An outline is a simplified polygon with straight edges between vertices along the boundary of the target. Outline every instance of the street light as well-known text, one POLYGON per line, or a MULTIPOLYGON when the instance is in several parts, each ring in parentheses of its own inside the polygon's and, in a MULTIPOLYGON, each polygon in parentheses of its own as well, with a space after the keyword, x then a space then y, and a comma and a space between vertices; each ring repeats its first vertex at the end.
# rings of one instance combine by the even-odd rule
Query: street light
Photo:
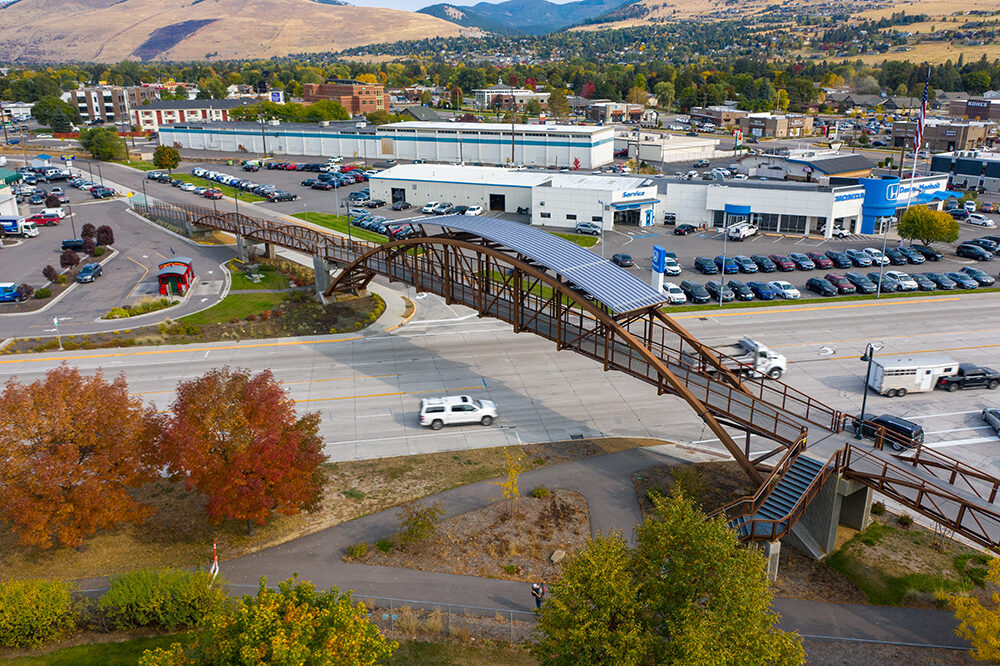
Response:
POLYGON ((859 424, 856 430, 856 439, 862 439, 863 425, 865 421, 866 404, 868 392, 868 386, 870 379, 872 364, 874 358, 875 352, 879 351, 884 346, 880 343, 867 343, 865 352, 860 358, 860 360, 868 363, 863 391, 863 399, 859 424))

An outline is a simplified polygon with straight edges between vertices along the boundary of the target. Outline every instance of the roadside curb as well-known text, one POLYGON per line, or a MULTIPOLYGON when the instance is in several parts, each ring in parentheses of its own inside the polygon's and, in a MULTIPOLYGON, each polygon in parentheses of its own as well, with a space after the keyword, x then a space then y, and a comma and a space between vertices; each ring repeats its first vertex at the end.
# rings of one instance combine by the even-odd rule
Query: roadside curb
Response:
MULTIPOLYGON (((33 315, 37 315, 45 312, 58 303, 68 294, 80 284, 74 281, 73 284, 69 285, 65 290, 40 309, 27 312, 13 313, 7 313, 0 315, 0 317, 13 317, 33 315)), ((112 252, 105 258, 98 262, 103 267, 108 262, 114 258, 119 254, 118 250, 112 247, 112 252)))

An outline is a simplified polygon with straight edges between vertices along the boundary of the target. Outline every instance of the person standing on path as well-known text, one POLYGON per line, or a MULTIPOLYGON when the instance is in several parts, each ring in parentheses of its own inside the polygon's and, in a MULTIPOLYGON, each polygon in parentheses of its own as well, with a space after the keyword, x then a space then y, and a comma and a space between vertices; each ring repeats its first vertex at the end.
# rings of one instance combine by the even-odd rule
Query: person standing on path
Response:
POLYGON ((536 604, 536 609, 540 609, 542 603, 542 599, 545 593, 545 589, 542 583, 538 583, 532 584, 531 592, 536 604))

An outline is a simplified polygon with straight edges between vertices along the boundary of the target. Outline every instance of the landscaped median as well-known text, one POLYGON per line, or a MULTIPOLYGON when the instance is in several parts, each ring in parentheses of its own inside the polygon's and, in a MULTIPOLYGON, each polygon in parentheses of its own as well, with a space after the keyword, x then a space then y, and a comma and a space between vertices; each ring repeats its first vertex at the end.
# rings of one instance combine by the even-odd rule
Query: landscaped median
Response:
POLYGON ((294 213, 292 216, 310 223, 327 228, 345 235, 350 235, 353 239, 378 243, 384 243, 388 240, 386 236, 356 227, 350 227, 348 216, 334 214, 314 212, 304 212, 302 213, 294 213))
MULTIPOLYGON (((229 186, 202 178, 188 174, 183 174, 176 173, 171 174, 173 178, 199 186, 209 188, 219 189, 224 195, 232 198, 236 198, 236 190, 229 186)), ((251 203, 265 201, 265 198, 248 192, 239 191, 238 197, 240 201, 251 203)), ((171 187, 168 183, 167 187, 171 187)))
POLYGON ((587 235, 570 233, 552 232, 554 235, 574 243, 582 247, 587 248, 595 246, 598 241, 598 237, 594 235, 587 235))

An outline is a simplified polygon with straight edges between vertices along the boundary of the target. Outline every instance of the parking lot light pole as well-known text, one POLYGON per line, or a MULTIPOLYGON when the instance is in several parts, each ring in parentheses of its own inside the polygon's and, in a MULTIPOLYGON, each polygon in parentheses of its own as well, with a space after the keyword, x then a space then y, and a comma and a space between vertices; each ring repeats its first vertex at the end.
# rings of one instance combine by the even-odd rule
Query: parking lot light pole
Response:
MULTIPOLYGON (((877 285, 876 299, 880 299, 882 283, 884 276, 885 266, 888 262, 885 253, 887 245, 887 236, 888 228, 895 219, 894 217, 889 217, 887 218, 882 218, 883 230, 883 234, 882 255, 883 259, 880 263, 879 274, 879 281, 877 285)), ((912 186, 912 179, 911 181, 911 188, 912 186)))
POLYGON ((604 242, 605 220, 605 205, 606 205, 604 201, 598 200, 598 202, 601 208, 601 228, 600 243, 601 247, 600 249, 601 253, 600 256, 604 259, 604 242))
POLYGON ((868 364, 863 389, 863 397, 859 424, 855 434, 856 439, 862 439, 863 425, 865 420, 866 404, 868 392, 868 386, 870 379, 872 364, 875 352, 880 349, 882 345, 875 343, 867 343, 865 352, 859 359, 868 364))

